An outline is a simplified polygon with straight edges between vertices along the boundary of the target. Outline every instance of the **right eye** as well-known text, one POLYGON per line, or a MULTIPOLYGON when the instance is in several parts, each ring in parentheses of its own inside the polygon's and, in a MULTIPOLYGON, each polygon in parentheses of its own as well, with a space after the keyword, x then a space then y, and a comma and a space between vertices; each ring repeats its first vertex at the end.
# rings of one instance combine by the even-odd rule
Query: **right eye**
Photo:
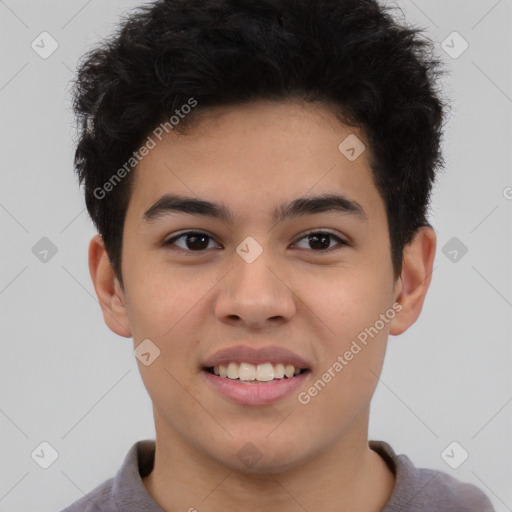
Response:
POLYGON ((208 239, 213 240, 213 238, 204 232, 189 231, 173 237, 163 242, 165 248, 173 252, 183 252, 187 253, 196 252, 206 252, 203 250, 208 248, 208 239), (183 238, 185 247, 178 246, 179 250, 171 246, 178 245, 174 242, 181 240, 183 238))

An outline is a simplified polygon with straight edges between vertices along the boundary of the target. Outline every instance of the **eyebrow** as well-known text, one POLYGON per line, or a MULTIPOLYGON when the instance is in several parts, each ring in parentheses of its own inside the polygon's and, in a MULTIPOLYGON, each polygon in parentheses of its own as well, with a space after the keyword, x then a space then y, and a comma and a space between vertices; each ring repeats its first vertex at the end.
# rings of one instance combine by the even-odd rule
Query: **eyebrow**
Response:
MULTIPOLYGON (((351 215, 364 222, 368 222, 368 218, 363 208, 358 202, 340 194, 325 194, 317 196, 303 196, 293 200, 289 203, 280 205, 273 210, 272 217, 273 222, 280 222, 297 217, 327 212, 336 212, 346 215, 351 215)), ((151 222, 174 212, 204 216, 219 219, 230 225, 234 224, 235 215, 229 208, 222 203, 208 201, 196 198, 173 194, 165 194, 156 201, 143 215, 143 221, 151 222)))

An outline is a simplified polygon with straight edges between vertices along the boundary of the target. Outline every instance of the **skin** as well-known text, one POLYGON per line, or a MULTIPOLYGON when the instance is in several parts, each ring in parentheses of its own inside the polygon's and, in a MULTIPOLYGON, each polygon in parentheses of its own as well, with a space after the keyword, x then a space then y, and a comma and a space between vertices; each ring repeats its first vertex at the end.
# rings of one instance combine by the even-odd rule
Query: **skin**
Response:
POLYGON ((141 376, 152 401, 156 428, 155 468, 142 482, 163 510, 234 510, 243 503, 246 510, 380 512, 394 489, 395 479, 382 458, 368 447, 369 405, 380 375, 389 335, 400 335, 419 317, 431 278, 436 242, 435 232, 427 226, 419 229, 414 240, 406 248, 401 276, 394 281, 385 206, 372 180, 368 158, 368 146, 362 132, 340 124, 325 104, 260 101, 230 108, 215 108, 198 118, 185 135, 172 131, 139 163, 123 230, 122 271, 124 289, 115 277, 101 238, 98 234, 89 243, 89 270, 109 329, 121 336, 133 338, 135 347, 147 337, 160 348, 160 356, 149 367, 138 361, 141 376), (306 406, 297 401, 297 392, 275 404, 262 406, 235 405, 204 382, 200 364, 217 350, 244 343, 258 348, 274 344, 288 348, 312 363, 312 372, 299 391, 307 390, 343 354, 363 329, 374 325, 381 315, 398 303, 402 309, 306 406), (342 193, 361 204, 367 216, 367 222, 346 214, 325 212, 272 224, 270 215, 274 207, 306 194, 342 193), (144 222, 142 215, 165 191, 222 202, 236 213, 235 223, 231 227, 219 220, 189 214, 169 214, 152 223, 144 222), (213 238, 207 239, 208 248, 196 251, 186 238, 174 241, 178 252, 171 252, 162 242, 190 230, 202 231, 213 238), (336 237, 326 243, 339 248, 327 256, 304 235, 310 230, 328 232, 350 242, 349 246, 338 245, 336 237), (355 161, 349 161, 337 147, 350 132, 356 134, 367 148, 355 161), (246 236, 253 236, 264 252, 250 265, 235 252, 246 236), (252 469, 245 466, 236 453, 248 442, 254 443, 262 457, 252 469))

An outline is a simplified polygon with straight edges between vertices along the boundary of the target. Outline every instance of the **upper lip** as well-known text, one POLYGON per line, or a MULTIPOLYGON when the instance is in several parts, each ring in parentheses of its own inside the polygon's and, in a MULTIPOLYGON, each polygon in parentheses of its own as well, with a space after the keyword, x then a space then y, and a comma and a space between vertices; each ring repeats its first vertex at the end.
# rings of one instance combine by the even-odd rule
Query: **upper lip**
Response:
POLYGON ((203 362, 203 368, 209 368, 218 365, 226 365, 231 362, 240 363, 244 362, 256 365, 266 363, 292 365, 296 368, 303 369, 310 369, 311 365, 305 360, 296 354, 284 348, 275 346, 269 346, 257 349, 251 347, 239 345, 218 351, 203 362))

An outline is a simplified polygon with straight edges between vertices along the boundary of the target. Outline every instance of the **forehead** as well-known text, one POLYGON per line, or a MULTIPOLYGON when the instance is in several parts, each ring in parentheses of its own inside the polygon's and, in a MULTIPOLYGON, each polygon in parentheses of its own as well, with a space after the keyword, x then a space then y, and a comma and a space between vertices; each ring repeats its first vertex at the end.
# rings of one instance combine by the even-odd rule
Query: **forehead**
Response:
POLYGON ((369 147, 361 130, 341 124, 327 105, 295 102, 268 102, 260 101, 239 106, 217 107, 201 112, 184 132, 170 131, 159 140, 154 137, 156 144, 139 164, 135 172, 129 211, 136 211, 139 218, 167 193, 228 206, 230 220, 248 218, 265 213, 274 220, 279 219, 284 211, 282 206, 297 198, 329 194, 341 196, 361 207, 361 218, 380 214, 384 206, 372 179, 369 161, 369 147))

